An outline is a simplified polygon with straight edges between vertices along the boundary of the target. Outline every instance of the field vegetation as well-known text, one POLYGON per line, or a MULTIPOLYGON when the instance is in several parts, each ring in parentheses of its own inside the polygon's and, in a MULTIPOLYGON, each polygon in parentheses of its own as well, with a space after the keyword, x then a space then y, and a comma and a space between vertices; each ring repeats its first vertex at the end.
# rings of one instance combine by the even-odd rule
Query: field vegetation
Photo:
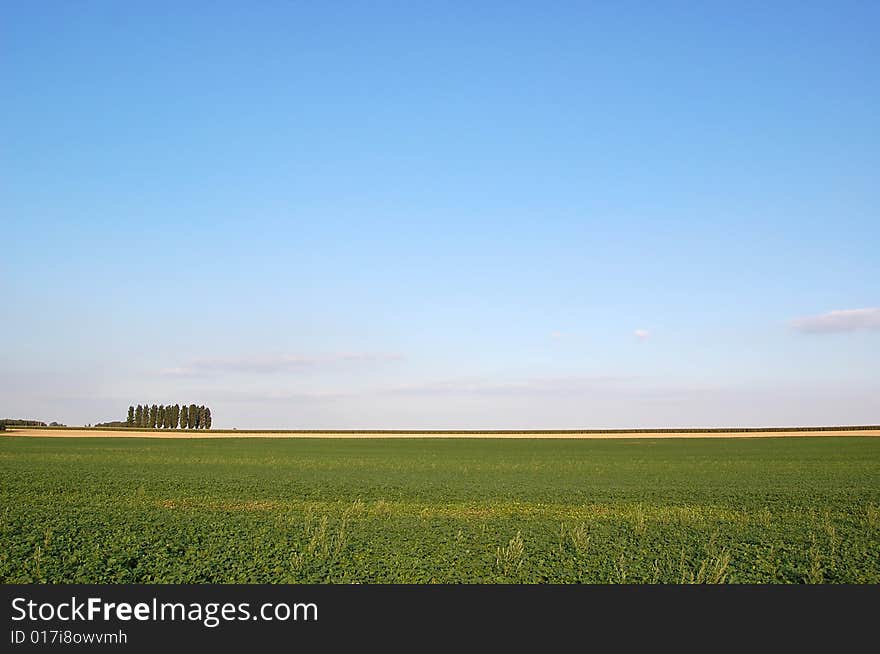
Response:
POLYGON ((512 583, 880 583, 880 438, 831 438, 587 440, 299 439, 158 440, 154 439, 20 438, 5 435, 0 443, 0 581, 69 583, 252 582, 369 583, 493 582, 512 583))

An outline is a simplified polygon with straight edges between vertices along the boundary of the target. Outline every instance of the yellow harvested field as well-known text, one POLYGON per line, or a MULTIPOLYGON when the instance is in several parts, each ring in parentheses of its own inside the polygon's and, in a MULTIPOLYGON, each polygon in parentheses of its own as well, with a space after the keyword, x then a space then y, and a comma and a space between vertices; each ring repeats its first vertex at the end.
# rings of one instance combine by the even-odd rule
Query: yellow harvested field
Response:
POLYGON ((270 432, 248 431, 221 432, 217 431, 201 432, 175 432, 93 429, 66 429, 8 428, 6 432, 0 432, 0 435, 15 436, 65 438, 136 438, 191 439, 253 438, 372 439, 435 438, 541 439, 659 439, 682 438, 763 438, 798 437, 880 437, 880 429, 845 430, 763 431, 647 432, 613 433, 587 432, 577 433, 530 432, 508 433, 474 431, 437 433, 419 431, 407 432, 361 432, 353 433, 326 431, 316 432, 270 432))

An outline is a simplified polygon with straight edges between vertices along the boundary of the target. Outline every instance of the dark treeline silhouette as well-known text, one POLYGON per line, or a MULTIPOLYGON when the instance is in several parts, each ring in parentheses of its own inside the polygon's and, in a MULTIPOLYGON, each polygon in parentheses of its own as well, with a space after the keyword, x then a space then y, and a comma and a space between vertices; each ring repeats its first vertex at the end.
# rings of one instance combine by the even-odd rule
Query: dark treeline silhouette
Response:
POLYGON ((210 408, 193 404, 187 405, 156 405, 141 404, 129 407, 125 425, 129 427, 164 429, 210 429, 212 421, 210 408))

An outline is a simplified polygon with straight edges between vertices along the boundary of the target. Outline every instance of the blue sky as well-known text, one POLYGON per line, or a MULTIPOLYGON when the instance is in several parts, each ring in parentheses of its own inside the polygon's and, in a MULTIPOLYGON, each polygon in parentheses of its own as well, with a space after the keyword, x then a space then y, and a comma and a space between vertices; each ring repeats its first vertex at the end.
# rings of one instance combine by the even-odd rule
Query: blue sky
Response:
POLYGON ((4 3, 0 13, 0 61, 4 119, 0 124, 0 203, 4 240, 0 281, 7 316, 0 322, 0 414, 79 424, 121 418, 130 402, 198 402, 213 406, 216 427, 391 428, 633 427, 880 423, 880 48, 877 43, 880 6, 876 2, 332 3, 4 3))

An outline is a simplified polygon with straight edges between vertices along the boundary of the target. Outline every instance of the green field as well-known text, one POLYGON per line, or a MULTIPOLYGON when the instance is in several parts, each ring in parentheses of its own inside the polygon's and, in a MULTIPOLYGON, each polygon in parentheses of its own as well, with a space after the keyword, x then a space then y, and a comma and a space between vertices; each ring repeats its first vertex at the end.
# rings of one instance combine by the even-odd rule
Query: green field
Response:
POLYGON ((265 583, 591 582, 880 583, 880 438, 811 438, 639 440, 383 440, 231 439, 227 440, 69 439, 2 437, 0 441, 0 582, 108 583, 265 583))

